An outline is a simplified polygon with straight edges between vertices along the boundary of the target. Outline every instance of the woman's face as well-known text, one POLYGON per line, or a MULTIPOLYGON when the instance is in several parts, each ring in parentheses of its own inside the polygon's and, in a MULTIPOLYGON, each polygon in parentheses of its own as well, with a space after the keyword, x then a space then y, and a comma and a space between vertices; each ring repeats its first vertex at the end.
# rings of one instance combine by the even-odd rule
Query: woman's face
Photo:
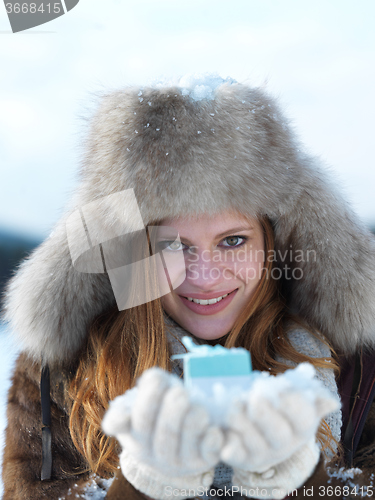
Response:
POLYGON ((230 331, 242 310, 252 297, 260 280, 264 263, 264 238, 262 226, 257 219, 249 219, 231 212, 224 212, 213 216, 204 215, 197 217, 176 218, 164 220, 158 239, 165 253, 183 251, 185 261, 186 277, 180 286, 161 298, 164 310, 181 326, 198 338, 209 340, 218 339, 230 331), (177 231, 181 242, 170 240, 162 235, 177 231))

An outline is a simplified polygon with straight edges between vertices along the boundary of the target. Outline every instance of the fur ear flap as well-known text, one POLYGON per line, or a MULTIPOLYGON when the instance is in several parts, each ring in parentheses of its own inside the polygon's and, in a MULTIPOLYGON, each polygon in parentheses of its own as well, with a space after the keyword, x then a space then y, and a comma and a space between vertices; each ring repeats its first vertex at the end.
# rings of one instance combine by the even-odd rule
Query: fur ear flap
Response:
MULTIPOLYGON (((279 250, 279 256, 285 256, 294 271, 295 279, 285 281, 288 291, 289 300, 293 310, 325 335, 335 347, 346 353, 351 353, 361 346, 375 348, 375 238, 357 219, 348 205, 318 166, 311 164, 302 171, 300 196, 288 212, 283 214, 276 223, 275 232, 276 246, 279 250)), ((279 260, 281 268, 286 263, 279 260)))
POLYGON ((4 312, 4 319, 9 322, 23 349, 38 362, 42 360, 52 364, 70 360, 82 345, 87 333, 87 329, 92 320, 115 303, 111 287, 106 274, 93 274, 81 273, 74 269, 67 242, 65 221, 61 221, 46 241, 35 250, 21 265, 17 273, 10 281, 7 288, 4 312))

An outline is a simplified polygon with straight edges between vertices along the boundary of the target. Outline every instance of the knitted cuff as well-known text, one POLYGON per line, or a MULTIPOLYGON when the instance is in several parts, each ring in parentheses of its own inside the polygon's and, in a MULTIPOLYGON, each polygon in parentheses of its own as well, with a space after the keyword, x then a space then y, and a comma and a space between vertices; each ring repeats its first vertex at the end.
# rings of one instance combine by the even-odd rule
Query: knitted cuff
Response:
POLYGON ((282 499, 304 484, 312 474, 319 460, 320 454, 319 446, 314 438, 298 450, 288 459, 280 463, 261 473, 247 471, 240 469, 234 469, 233 484, 239 488, 242 495, 260 499, 268 498, 277 499, 282 499))
POLYGON ((179 499, 181 500, 193 497, 203 493, 213 482, 214 473, 214 469, 196 475, 176 476, 167 476, 147 465, 138 461, 124 450, 120 453, 120 462, 121 470, 125 478, 138 490, 144 494, 154 499, 161 500, 179 499))

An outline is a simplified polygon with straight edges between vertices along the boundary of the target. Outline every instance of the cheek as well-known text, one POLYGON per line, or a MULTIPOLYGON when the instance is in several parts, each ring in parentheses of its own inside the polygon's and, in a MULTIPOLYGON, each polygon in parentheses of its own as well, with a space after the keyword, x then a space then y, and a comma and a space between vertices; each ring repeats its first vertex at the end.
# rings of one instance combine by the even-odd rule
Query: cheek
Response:
POLYGON ((174 295, 174 293, 173 292, 165 295, 161 297, 161 304, 164 311, 175 319, 176 319, 176 317, 180 315, 180 307, 182 306, 174 295))
POLYGON ((236 270, 236 275, 240 280, 244 282, 245 286, 251 288, 257 285, 261 278, 263 269, 263 264, 260 262, 255 262, 247 265, 238 266, 236 270))
POLYGON ((163 309, 168 313, 171 311, 172 305, 171 298, 171 294, 167 294, 161 297, 161 304, 163 309))
POLYGON ((245 285, 253 285, 257 283, 261 278, 263 270, 265 266, 264 261, 264 252, 262 248, 259 248, 255 250, 251 250, 245 255, 240 258, 236 258, 233 263, 229 266, 232 272, 237 278, 245 283, 245 285))

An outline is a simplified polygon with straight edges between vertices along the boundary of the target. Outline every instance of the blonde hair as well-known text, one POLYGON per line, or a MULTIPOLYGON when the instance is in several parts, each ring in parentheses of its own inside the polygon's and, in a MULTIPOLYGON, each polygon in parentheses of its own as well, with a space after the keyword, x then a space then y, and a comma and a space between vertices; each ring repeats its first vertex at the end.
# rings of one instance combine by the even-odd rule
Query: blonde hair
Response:
MULTIPOLYGON (((130 388, 134 386, 136 380, 146 369, 156 366, 171 371, 170 356, 161 300, 157 299, 150 302, 119 312, 116 307, 95 319, 90 328, 86 348, 70 386, 71 409, 69 425, 72 439, 76 447, 87 461, 87 469, 106 477, 111 475, 117 470, 119 449, 115 440, 105 435, 101 429, 101 422, 110 401, 130 388)), ((269 370, 273 375, 284 371, 291 366, 276 360, 276 357, 297 363, 308 361, 318 369, 325 368, 338 370, 334 352, 329 345, 334 359, 311 358, 296 351, 288 340, 288 326, 293 322, 299 324, 328 345, 326 340, 298 318, 290 314, 280 290, 280 285, 275 279, 269 279, 274 263, 267 259, 261 280, 252 298, 243 311, 231 331, 219 341, 226 347, 244 347, 251 352, 253 367, 258 370, 269 370)), ((328 425, 323 421, 317 435, 323 449, 333 449, 335 441, 328 425)), ((266 255, 274 246, 274 235, 272 226, 267 217, 260 219, 264 233, 266 255)))

